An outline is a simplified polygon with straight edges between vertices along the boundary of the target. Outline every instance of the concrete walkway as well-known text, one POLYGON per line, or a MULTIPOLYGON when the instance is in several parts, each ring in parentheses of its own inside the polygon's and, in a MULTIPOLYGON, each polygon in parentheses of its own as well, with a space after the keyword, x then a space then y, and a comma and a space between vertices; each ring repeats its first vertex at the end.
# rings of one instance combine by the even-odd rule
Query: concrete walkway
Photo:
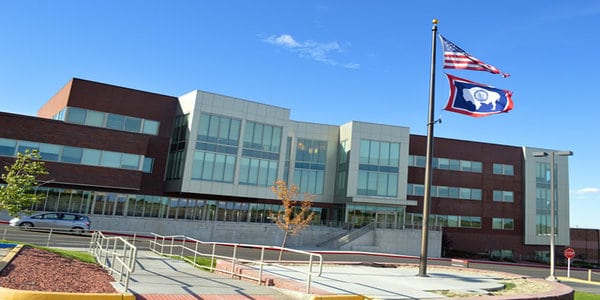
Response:
MULTIPOLYGON (((430 267, 426 277, 418 277, 418 267, 409 265, 403 266, 351 264, 333 264, 325 265, 321 277, 314 276, 311 284, 310 293, 306 293, 306 266, 298 265, 271 265, 264 268, 264 276, 272 279, 276 287, 261 286, 256 283, 232 278, 228 276, 208 272, 194 268, 188 263, 163 257, 149 251, 139 251, 138 256, 138 263, 129 283, 129 292, 135 294, 137 299, 159 300, 176 299, 252 299, 256 300, 279 299, 387 299, 441 299, 445 296, 431 291, 449 291, 461 294, 479 293, 485 295, 486 291, 493 291, 503 288, 503 282, 516 276, 508 274, 449 267, 430 267)), ((556 286, 549 292, 541 293, 551 297, 572 293, 572 288, 558 283, 552 283, 556 286)), ((534 296, 515 295, 519 299, 545 299, 534 296)), ((474 296, 481 299, 486 297, 474 296)))
MULTIPOLYGON (((135 294, 137 299, 157 300, 162 299, 177 299, 181 300, 188 299, 254 299, 258 300, 287 299, 288 297, 274 288, 270 287, 260 286, 255 283, 243 281, 218 274, 212 273, 195 268, 190 263, 162 257, 150 251, 138 251, 137 264, 129 282, 129 293, 135 294)), ((114 285, 119 291, 123 291, 123 285, 114 285)))

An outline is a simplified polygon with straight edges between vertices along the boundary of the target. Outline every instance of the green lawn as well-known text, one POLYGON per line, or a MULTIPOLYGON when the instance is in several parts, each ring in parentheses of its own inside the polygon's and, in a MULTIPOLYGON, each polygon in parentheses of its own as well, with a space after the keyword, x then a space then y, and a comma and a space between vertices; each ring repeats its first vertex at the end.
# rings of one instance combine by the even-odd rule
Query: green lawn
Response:
POLYGON ((600 294, 593 294, 589 293, 581 292, 576 291, 574 299, 577 300, 599 300, 600 298, 600 294))

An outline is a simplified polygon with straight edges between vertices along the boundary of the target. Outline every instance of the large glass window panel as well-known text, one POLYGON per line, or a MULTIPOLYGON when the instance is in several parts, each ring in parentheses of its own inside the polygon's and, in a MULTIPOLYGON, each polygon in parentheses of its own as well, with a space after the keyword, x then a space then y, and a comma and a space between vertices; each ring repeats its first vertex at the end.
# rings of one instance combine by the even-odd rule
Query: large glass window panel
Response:
MULTIPOLYGON (((83 149, 83 153, 81 157, 81 163, 86 165, 99 166, 100 164, 100 160, 102 155, 102 151, 98 150, 90 149, 83 149)), ((63 160, 64 158, 64 150, 68 147, 64 147, 63 152, 63 160)))
POLYGON ((369 164, 379 165, 379 158, 380 143, 375 141, 370 141, 369 157, 368 162, 369 160, 369 164))
POLYGON ((230 145, 238 146, 239 135, 240 133, 241 121, 237 119, 231 119, 231 124, 230 124, 228 140, 227 144, 230 145))
POLYGON ((41 157, 42 160, 54 161, 58 161, 59 157, 60 150, 60 146, 58 145, 48 144, 42 143, 41 145, 40 143, 39 153, 41 157))
POLYGON ((397 196, 398 180, 398 175, 396 174, 388 174, 388 178, 387 191, 386 196, 393 197, 397 196))
POLYGON ((234 156, 226 156, 225 166, 224 170, 223 181, 226 182, 233 182, 234 177, 235 167, 236 157, 234 156))
POLYGON ((370 143, 368 140, 361 140, 360 143, 360 163, 364 164, 368 164, 369 163, 370 143))
POLYGON ((510 218, 506 218, 504 219, 504 223, 503 225, 505 230, 514 230, 514 219, 510 218))
POLYGON ((262 124, 255 124, 254 126, 254 130, 252 138, 251 148, 256 149, 262 149, 261 147, 263 139, 263 131, 264 125, 262 124))
POLYGON ((147 134, 156 135, 158 134, 159 122, 151 120, 144 120, 143 123, 142 133, 147 134))
POLYGON ((100 162, 101 166, 108 167, 119 168, 120 166, 121 158, 122 154, 118 152, 108 151, 103 151, 102 153, 101 160, 100 162))
POLYGON ((82 163, 83 148, 75 147, 64 146, 62 150, 62 152, 61 161, 67 163, 75 163, 77 164, 82 163))
POLYGON ((147 173, 151 173, 152 172, 154 159, 149 157, 144 157, 143 160, 142 171, 147 173))
POLYGON ((248 158, 243 157, 242 159, 241 157, 239 176, 239 182, 242 183, 246 183, 246 185, 249 181, 250 162, 250 159, 248 158))
POLYGON ((244 130, 244 147, 251 148, 253 148, 252 145, 254 131, 255 123, 251 122, 246 122, 244 130))
POLYGON ((380 153, 379 158, 380 156, 379 163, 380 165, 389 166, 390 164, 390 143, 386 142, 381 142, 380 149, 380 153))
POLYGON ((281 141, 282 137, 282 128, 280 127, 273 127, 272 137, 271 146, 270 152, 279 152, 280 150, 281 141))
POLYGON ((267 180, 266 185, 273 185, 277 178, 277 175, 278 163, 279 162, 270 160, 269 163, 269 172, 267 180))
POLYGON ((211 180, 212 178, 213 171, 215 160, 215 154, 213 153, 205 153, 204 159, 204 163, 202 175, 202 179, 205 180, 211 180))
POLYGON ((217 154, 215 157, 215 161, 214 172, 212 180, 219 181, 223 181, 223 179, 225 168, 225 155, 221 154, 217 154))
POLYGON ((258 181, 257 183, 261 185, 266 185, 267 181, 267 178, 269 174, 269 161, 267 160, 259 160, 258 181))
POLYGON ((124 122, 124 130, 126 131, 139 133, 141 131, 142 119, 133 117, 125 117, 124 122))
POLYGON ((211 115, 210 118, 210 122, 208 132, 208 141, 214 143, 218 142, 218 135, 220 124, 219 126, 221 118, 219 116, 211 115))
POLYGON ((79 108, 75 107, 69 107, 67 111, 66 121, 70 123, 80 124, 84 124, 85 123, 86 115, 86 110, 84 109, 79 108))
POLYGON ((449 169, 452 170, 460 170, 460 162, 459 160, 451 159, 449 161, 449 169))
POLYGON ((203 113, 200 117, 200 121, 198 133, 198 140, 201 141, 208 141, 208 136, 210 121, 210 116, 203 113))
POLYGON ((124 126, 124 121, 125 117, 122 115, 115 114, 109 113, 107 116, 106 127, 111 129, 122 130, 123 130, 124 126))
POLYGON ((191 175, 192 179, 202 179, 202 174, 204 158, 204 152, 200 151, 194 151, 194 156, 192 168, 192 173, 191 175))
POLYGON ((85 125, 99 127, 104 127, 104 122, 105 116, 106 114, 102 112, 90 110, 87 111, 87 116, 85 120, 85 125))
POLYGON ((262 149, 265 151, 273 152, 272 151, 272 145, 273 139, 272 141, 273 133, 273 127, 268 125, 265 125, 263 131, 263 145, 262 149))
POLYGON ((119 167, 126 169, 138 170, 139 168, 140 159, 140 155, 131 154, 127 154, 125 152, 122 156, 121 166, 119 167))
POLYGON ((514 167, 511 165, 505 165, 504 172, 505 175, 508 175, 513 176, 514 174, 514 167))
POLYGON ((17 152, 24 154, 26 150, 29 150, 30 152, 34 150, 39 150, 39 143, 33 142, 23 141, 19 141, 18 144, 17 152))
POLYGON ((367 182, 368 176, 366 171, 359 171, 358 182, 358 189, 357 193, 360 195, 367 195, 367 182))
POLYGON ((231 120, 228 118, 222 117, 220 120, 219 128, 218 133, 218 141, 216 141, 220 144, 227 144, 228 139, 229 135, 229 131, 231 120))
POLYGON ((11 156, 9 157, 15 156, 16 144, 16 140, 10 139, 0 138, 0 155, 5 156, 11 156))
POLYGON ((392 166, 396 167, 399 166, 399 159, 400 153, 399 155, 400 149, 400 144, 398 143, 390 143, 390 156, 389 165, 392 166))
POLYGON ((448 188, 449 198, 459 199, 459 188, 455 187, 450 187, 448 188))

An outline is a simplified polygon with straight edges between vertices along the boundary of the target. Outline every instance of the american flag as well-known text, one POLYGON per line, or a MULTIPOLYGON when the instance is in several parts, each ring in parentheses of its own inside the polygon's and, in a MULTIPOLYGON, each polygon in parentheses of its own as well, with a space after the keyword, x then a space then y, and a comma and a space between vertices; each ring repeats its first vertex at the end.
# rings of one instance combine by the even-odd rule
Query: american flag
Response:
POLYGON ((501 72, 499 69, 491 65, 487 64, 476 58, 472 56, 456 45, 442 36, 440 35, 443 45, 444 49, 444 69, 462 69, 480 71, 486 71, 490 72, 494 74, 499 74, 506 78, 510 76, 509 74, 501 72))

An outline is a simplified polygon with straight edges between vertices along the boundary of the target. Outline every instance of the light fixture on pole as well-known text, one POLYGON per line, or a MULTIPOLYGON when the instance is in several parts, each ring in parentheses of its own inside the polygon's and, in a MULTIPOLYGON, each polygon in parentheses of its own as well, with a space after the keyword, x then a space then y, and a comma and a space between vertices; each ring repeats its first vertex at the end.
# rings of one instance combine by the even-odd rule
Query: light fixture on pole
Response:
POLYGON ((555 173, 555 156, 569 156, 573 155, 573 151, 555 151, 545 152, 534 152, 531 154, 535 157, 543 157, 550 156, 550 258, 550 274, 547 280, 556 281, 555 270, 555 217, 555 173))

